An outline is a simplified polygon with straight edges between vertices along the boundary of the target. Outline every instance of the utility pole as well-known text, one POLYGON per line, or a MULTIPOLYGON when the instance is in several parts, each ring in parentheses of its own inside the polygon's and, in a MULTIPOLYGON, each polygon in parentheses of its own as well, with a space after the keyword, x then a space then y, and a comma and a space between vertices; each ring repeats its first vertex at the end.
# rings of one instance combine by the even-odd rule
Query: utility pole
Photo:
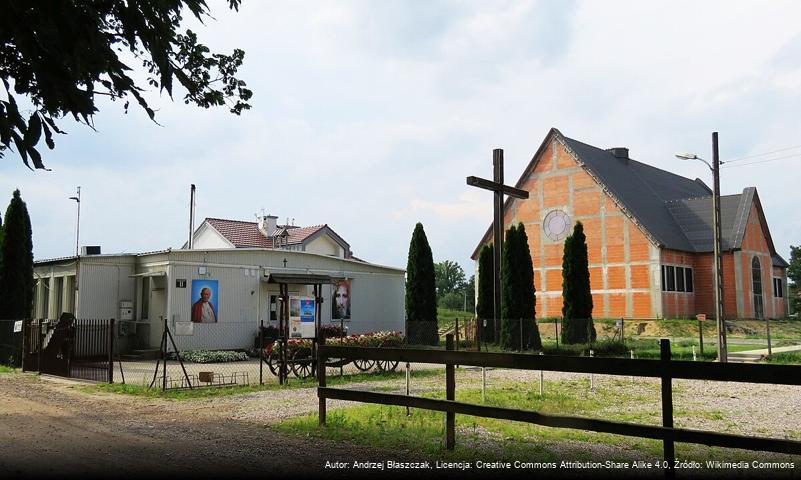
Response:
POLYGON ((720 201, 720 165, 718 139, 718 132, 712 132, 713 160, 713 178, 714 190, 713 194, 714 220, 714 253, 715 267, 714 272, 715 278, 714 282, 715 294, 715 307, 718 341, 718 362, 727 363, 727 345, 725 325, 723 305, 724 300, 723 283, 722 246, 720 201))

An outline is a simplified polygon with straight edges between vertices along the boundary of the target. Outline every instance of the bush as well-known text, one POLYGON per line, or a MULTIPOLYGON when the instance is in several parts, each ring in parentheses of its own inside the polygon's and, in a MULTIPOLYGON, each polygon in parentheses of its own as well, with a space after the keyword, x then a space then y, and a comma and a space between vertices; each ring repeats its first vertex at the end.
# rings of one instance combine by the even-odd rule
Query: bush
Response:
POLYGON ((440 308, 456 310, 462 310, 464 306, 465 297, 463 293, 451 292, 442 296, 437 304, 440 308))
MULTIPOLYGON (((180 360, 191 363, 217 363, 241 361, 245 361, 249 359, 248 353, 237 351, 219 351, 196 350, 192 351, 188 351, 180 352, 180 360)), ((170 355, 170 359, 176 360, 176 356, 173 351, 170 355)))

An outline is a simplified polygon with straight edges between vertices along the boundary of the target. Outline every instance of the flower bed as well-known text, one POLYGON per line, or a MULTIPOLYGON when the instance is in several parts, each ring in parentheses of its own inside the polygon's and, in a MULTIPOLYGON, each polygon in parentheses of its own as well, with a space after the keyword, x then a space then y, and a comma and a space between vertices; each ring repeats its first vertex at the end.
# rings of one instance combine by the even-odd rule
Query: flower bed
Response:
MULTIPOLYGON (((244 352, 232 351, 219 351, 196 350, 192 351, 186 351, 180 352, 180 357, 182 361, 193 363, 219 363, 226 362, 245 361, 249 359, 248 354, 244 352)), ((175 360, 175 352, 170 353, 171 359, 175 360)))
MULTIPOLYGON (((352 346, 361 347, 395 347, 403 344, 404 338, 400 332, 372 332, 367 334, 352 335, 344 337, 332 337, 326 339, 326 345, 332 345, 352 346)), ((298 350, 304 348, 311 351, 312 345, 312 339, 289 339, 287 343, 288 349, 288 356, 290 357, 298 350)), ((280 352, 281 344, 281 340, 277 340, 265 349, 265 355, 269 355, 272 352, 280 352)))

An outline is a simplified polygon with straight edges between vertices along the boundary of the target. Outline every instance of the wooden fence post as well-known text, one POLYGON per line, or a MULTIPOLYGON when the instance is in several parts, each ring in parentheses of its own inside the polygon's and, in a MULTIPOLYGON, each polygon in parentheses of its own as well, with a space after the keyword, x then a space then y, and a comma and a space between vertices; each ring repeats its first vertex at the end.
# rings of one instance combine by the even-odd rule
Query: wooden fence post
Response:
POLYGON ((704 351, 703 334, 703 321, 699 320, 698 322, 699 328, 699 337, 700 351, 702 358, 703 356, 704 351))
MULTIPOLYGON (((454 450, 455 444, 455 412, 446 412, 446 450, 454 450)), ((446 364, 446 399, 451 401, 455 400, 455 369, 454 365, 449 363, 450 364, 446 364)), ((446 334, 446 350, 450 351, 454 350, 454 338, 453 334, 446 334)))
MULTIPOLYGON (((673 409, 672 386, 671 361, 671 351, 669 339, 660 339, 660 357, 662 364, 661 387, 662 413, 662 419, 663 427, 673 429, 673 409)), ((664 436, 664 459, 667 463, 667 467, 665 470, 665 477, 669 479, 675 478, 674 461, 675 463, 675 448, 672 431, 664 436)))
POLYGON ((768 317, 766 316, 765 320, 766 324, 767 343, 768 349, 768 356, 771 356, 772 354, 771 338, 770 333, 770 321, 768 317))
MULTIPOLYGON (((318 369, 318 387, 326 387, 326 370, 325 366, 327 362, 327 356, 324 354, 320 354, 318 349, 319 368, 318 369)), ((326 398, 318 394, 319 403, 318 422, 320 426, 326 426, 326 398)), ((321 336, 319 346, 324 347, 326 342, 324 336, 321 336)))

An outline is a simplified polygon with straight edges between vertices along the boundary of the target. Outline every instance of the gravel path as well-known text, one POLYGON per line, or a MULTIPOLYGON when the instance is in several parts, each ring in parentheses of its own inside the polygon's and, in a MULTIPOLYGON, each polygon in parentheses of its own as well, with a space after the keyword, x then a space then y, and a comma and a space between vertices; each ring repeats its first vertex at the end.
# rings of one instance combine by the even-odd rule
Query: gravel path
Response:
MULTIPOLYGON (((325 461, 404 461, 439 460, 407 451, 392 451, 315 438, 282 434, 270 426, 287 418, 316 412, 317 400, 315 388, 275 390, 232 396, 177 401, 85 392, 82 384, 67 380, 23 374, 0 374, 0 469, 3 478, 103 475, 113 470, 125 476, 160 474, 186 476, 236 475, 307 476, 372 476, 370 470, 325 470, 325 461)), ((677 426, 707 430, 798 439, 801 431, 801 387, 714 382, 676 381, 674 386, 677 426)), ((633 399, 624 407, 654 415, 653 423, 659 423, 658 380, 608 376, 596 374, 594 393, 587 388, 587 395, 613 395, 617 388, 633 399)), ((624 444, 614 445, 577 441, 541 443, 542 448, 566 459, 592 458, 600 460, 626 458, 631 460, 658 461, 660 455, 645 453, 624 444)), ((491 460, 505 440, 492 432, 477 432, 462 425, 456 436, 466 443, 468 438, 491 460)), ((539 372, 508 370, 488 370, 487 385, 518 384, 538 385, 539 372)), ((406 382, 402 379, 354 384, 350 388, 403 392, 406 382)), ((444 389, 442 377, 412 377, 412 394, 444 389)), ((556 389, 558 381, 587 382, 588 375, 545 372, 546 388, 556 389)), ((458 388, 480 388, 481 374, 479 370, 457 370, 458 388)), ((483 476, 488 471, 434 470, 438 475, 483 476)), ((605 410, 593 412, 600 418, 627 413, 614 403, 605 410)), ((329 410, 348 406, 347 402, 329 402, 329 410)), ((637 473, 655 478, 663 477, 660 471, 637 473)), ((568 471, 572 475, 591 475, 589 470, 568 471)))

